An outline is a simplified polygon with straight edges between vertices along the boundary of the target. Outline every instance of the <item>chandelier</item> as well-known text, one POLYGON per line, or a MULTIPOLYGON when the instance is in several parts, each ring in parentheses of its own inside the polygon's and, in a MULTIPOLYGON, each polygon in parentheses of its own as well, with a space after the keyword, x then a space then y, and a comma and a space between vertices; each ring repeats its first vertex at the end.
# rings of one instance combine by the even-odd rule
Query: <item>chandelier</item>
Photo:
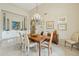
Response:
POLYGON ((34 20, 40 20, 41 18, 40 14, 38 12, 38 4, 36 2, 36 12, 33 17, 34 20))
POLYGON ((36 13, 34 16, 35 21, 36 20, 40 20, 41 18, 40 14, 36 13))

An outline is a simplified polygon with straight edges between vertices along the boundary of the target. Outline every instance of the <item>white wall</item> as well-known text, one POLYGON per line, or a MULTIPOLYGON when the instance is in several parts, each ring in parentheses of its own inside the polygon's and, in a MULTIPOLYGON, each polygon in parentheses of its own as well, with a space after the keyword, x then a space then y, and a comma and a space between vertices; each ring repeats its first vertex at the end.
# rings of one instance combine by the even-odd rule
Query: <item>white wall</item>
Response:
MULTIPOLYGON (((55 4, 51 3, 48 3, 50 4, 43 4, 38 7, 38 9, 39 7, 38 12, 41 16, 43 21, 45 21, 44 24, 44 32, 46 32, 47 31, 46 26, 46 21, 52 21, 50 20, 54 21, 58 20, 58 17, 62 17, 66 16, 67 24, 67 31, 59 31, 57 25, 56 25, 54 29, 58 29, 56 30, 60 33, 59 34, 60 39, 65 39, 70 37, 73 32, 77 32, 78 31, 79 33, 79 26, 78 28, 79 24, 79 4, 68 4, 62 3, 64 4, 58 3, 59 4, 53 3, 55 4), (47 13, 47 15, 44 15, 44 13, 47 13)), ((35 14, 36 10, 34 9, 30 11, 30 18, 35 14)), ((51 31, 53 30, 52 28, 51 31)))

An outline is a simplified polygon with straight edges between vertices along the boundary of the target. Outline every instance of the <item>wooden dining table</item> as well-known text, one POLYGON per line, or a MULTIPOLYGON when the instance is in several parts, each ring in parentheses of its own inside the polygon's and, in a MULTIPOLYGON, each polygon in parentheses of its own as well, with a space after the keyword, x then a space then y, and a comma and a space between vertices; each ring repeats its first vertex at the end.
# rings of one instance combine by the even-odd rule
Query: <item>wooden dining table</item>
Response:
POLYGON ((38 43, 39 45, 39 56, 41 56, 41 43, 46 40, 49 39, 50 39, 50 37, 46 35, 41 35, 37 34, 35 35, 28 35, 29 39, 33 41, 38 43))

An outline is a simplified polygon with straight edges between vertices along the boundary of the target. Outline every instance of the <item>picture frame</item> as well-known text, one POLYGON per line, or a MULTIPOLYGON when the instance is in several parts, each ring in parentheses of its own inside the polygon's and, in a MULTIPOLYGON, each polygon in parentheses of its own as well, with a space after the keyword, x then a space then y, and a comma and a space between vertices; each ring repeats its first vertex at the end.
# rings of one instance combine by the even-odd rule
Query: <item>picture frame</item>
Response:
POLYGON ((59 17, 59 21, 65 21, 66 19, 66 17, 59 17))
POLYGON ((67 24, 65 23, 63 24, 59 24, 58 27, 59 30, 66 31, 67 29, 67 24))
POLYGON ((60 16, 62 17, 58 17, 58 22, 60 23, 64 22, 65 24, 67 21, 67 17, 65 16, 60 16))
POLYGON ((54 29, 54 21, 47 21, 46 24, 46 28, 49 29, 54 29))

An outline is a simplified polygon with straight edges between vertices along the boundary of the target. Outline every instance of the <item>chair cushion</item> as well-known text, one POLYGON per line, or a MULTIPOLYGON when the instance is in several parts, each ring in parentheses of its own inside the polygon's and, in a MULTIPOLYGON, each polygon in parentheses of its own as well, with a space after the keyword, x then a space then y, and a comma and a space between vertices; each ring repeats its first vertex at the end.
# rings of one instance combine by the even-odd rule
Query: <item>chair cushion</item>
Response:
POLYGON ((76 44, 77 42, 73 40, 69 40, 71 39, 65 41, 71 44, 76 44))
POLYGON ((79 32, 76 32, 72 34, 71 39, 67 40, 64 40, 67 42, 71 44, 75 44, 79 43, 79 32))

